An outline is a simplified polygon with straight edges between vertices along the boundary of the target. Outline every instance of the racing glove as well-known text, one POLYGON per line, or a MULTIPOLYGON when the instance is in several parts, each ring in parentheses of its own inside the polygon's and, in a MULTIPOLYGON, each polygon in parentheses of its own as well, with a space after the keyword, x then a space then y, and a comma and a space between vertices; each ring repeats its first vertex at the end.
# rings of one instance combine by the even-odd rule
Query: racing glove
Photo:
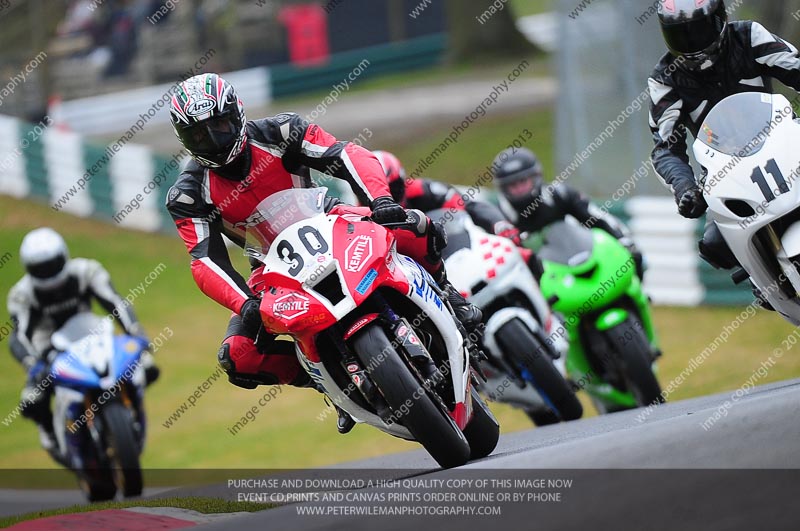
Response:
POLYGON ((394 199, 388 196, 384 196, 374 200, 371 207, 372 213, 372 219, 374 222, 382 225, 392 223, 400 223, 406 221, 407 217, 406 210, 394 201, 394 199))
POLYGON ((242 306, 239 313, 242 319, 244 329, 248 336, 255 336, 262 324, 262 318, 260 312, 260 299, 250 298, 242 306))
POLYGON ((494 224, 494 231, 495 235, 509 239, 518 247, 522 245, 520 231, 510 221, 500 221, 494 224))
POLYGON ((707 211, 707 204, 699 187, 695 185, 682 192, 677 201, 679 214, 686 218, 695 219, 700 217, 707 211))

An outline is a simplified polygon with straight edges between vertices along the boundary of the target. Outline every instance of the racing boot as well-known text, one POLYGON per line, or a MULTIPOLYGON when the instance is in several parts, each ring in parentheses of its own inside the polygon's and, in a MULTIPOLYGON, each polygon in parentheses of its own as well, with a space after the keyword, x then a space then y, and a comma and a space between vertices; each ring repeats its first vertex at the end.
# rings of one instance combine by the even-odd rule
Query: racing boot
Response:
POLYGON ((346 434, 350 432, 356 424, 356 421, 344 410, 338 406, 326 395, 324 393, 320 387, 313 383, 306 386, 309 387, 314 387, 319 392, 323 394, 326 404, 331 405, 334 407, 337 413, 337 431, 341 434, 346 434))
POLYGON ((476 329, 482 320, 482 313, 480 309, 468 302, 454 286, 448 281, 444 268, 441 268, 437 275, 433 278, 445 295, 453 310, 456 317, 466 330, 476 329))
POLYGON ((160 369, 155 364, 153 355, 149 352, 144 352, 141 357, 141 366, 143 367, 145 376, 145 387, 149 386, 157 380, 160 374, 160 369))
POLYGON ((336 410, 338 415, 337 424, 337 429, 340 434, 345 434, 350 432, 356 423, 354 419, 345 411, 334 404, 336 410))

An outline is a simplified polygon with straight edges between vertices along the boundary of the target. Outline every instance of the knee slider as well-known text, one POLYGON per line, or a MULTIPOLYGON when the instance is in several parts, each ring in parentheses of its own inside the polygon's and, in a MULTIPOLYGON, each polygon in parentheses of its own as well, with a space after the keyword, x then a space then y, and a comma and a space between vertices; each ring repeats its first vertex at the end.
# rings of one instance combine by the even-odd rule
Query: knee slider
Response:
POLYGON ((235 364, 232 359, 230 355, 230 346, 227 342, 221 345, 218 351, 217 357, 219 366, 228 374, 235 373, 235 364))

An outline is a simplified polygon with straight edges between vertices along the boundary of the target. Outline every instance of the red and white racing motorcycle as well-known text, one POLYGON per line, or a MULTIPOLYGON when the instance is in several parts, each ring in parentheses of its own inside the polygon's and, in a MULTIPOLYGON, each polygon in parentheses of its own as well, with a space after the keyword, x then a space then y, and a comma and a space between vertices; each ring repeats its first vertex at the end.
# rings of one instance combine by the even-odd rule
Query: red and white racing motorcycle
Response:
POLYGON ((355 419, 401 438, 418 441, 442 467, 454 467, 491 454, 499 439, 499 425, 473 386, 473 361, 446 300, 428 273, 412 259, 397 253, 394 235, 384 227, 358 216, 325 214, 324 207, 327 188, 283 190, 262 201, 251 216, 247 232, 247 253, 264 264, 263 272, 252 283, 261 296, 261 313, 266 330, 275 334, 288 334, 295 339, 298 358, 319 389, 355 419))

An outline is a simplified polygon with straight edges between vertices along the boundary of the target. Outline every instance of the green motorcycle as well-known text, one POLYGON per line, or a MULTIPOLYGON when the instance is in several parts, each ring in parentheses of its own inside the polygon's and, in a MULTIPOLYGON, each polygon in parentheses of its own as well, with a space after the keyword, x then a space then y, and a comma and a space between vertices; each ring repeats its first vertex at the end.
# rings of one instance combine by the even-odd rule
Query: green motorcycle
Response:
POLYGON ((647 298, 642 289, 632 254, 612 236, 599 229, 589 229, 571 220, 554 223, 545 229, 538 253, 543 262, 545 273, 541 280, 541 289, 555 311, 563 315, 564 326, 560 332, 568 338, 570 345, 566 360, 567 373, 578 388, 585 389, 601 414, 664 402, 660 386, 653 369, 655 360, 660 354, 647 298))

